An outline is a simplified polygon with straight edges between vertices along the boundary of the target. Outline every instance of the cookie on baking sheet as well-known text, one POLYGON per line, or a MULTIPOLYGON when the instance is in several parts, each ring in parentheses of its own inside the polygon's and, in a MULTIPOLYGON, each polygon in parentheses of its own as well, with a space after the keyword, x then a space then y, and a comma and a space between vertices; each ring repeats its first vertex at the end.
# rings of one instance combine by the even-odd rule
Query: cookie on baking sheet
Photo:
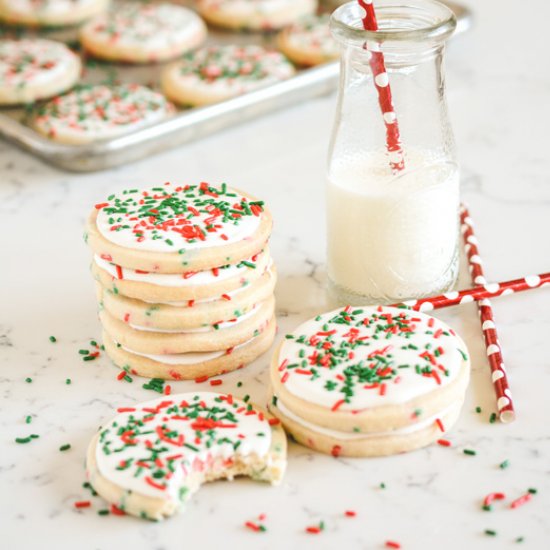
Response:
POLYGON ((425 446, 442 437, 442 431, 448 430, 457 420, 468 384, 470 366, 464 342, 448 325, 428 315, 400 308, 378 306, 353 308, 348 306, 319 316, 304 323, 286 337, 274 355, 271 367, 271 412, 281 420, 287 429, 300 443, 322 452, 346 456, 377 456, 395 454, 425 446))
POLYGON ((218 102, 253 91, 291 77, 296 71, 282 54, 255 45, 241 46, 228 45, 230 46, 211 46, 186 54, 182 60, 167 67, 161 75, 161 86, 165 94, 174 102, 186 106, 200 106, 218 102))
POLYGON ((317 0, 197 0, 197 7, 199 12, 207 22, 217 26, 234 30, 261 30, 266 31, 281 28, 295 21, 302 16, 314 13, 317 8, 317 0))
POLYGON ((241 368, 252 362, 266 352, 272 345, 276 330, 276 321, 274 317, 268 323, 257 328, 251 338, 233 347, 210 352, 193 352, 174 354, 150 354, 140 353, 126 347, 114 341, 105 330, 103 334, 103 342, 107 353, 116 366, 134 375, 151 378, 174 380, 190 380, 205 379, 215 376, 228 373, 241 368))
POLYGON ((339 57, 339 49, 337 43, 332 37, 329 27, 330 16, 326 14, 321 15, 309 15, 284 28, 277 36, 277 45, 280 51, 295 64, 303 66, 313 66, 335 60, 339 57))
POLYGON ((188 300, 177 302, 147 302, 139 299, 131 298, 98 284, 98 298, 102 307, 113 317, 121 321, 158 330, 174 330, 211 325, 222 319, 227 319, 247 313, 257 304, 266 300, 273 295, 276 279, 276 268, 272 266, 257 279, 251 283, 213 297, 200 300, 188 300))
POLYGON ((42 39, 24 39, 22 40, 0 40, 0 105, 13 105, 33 102, 37 100, 48 98, 72 88, 78 81, 81 71, 81 65, 80 58, 66 46, 58 42, 42 39))
POLYGON ((9 24, 30 26, 59 27, 76 25, 105 11, 109 4, 109 0, 0 0, 0 20, 9 24))
POLYGON ((127 2, 117 6, 106 14, 97 17, 87 23, 82 29, 80 35, 81 42, 85 50, 95 57, 112 61, 131 63, 144 63, 159 62, 175 58, 197 47, 205 40, 207 32, 205 24, 195 12, 181 6, 166 3, 152 4, 137 2, 131 3, 127 2))
POLYGON ((161 94, 139 84, 122 84, 113 86, 103 85, 84 86, 58 97, 39 107, 32 121, 32 126, 40 133, 58 142, 73 144, 84 144, 112 138, 132 132, 140 128, 162 120, 172 115, 175 111, 174 106, 161 94))
POLYGON ((247 268, 251 258, 263 249, 270 235, 272 224, 271 215, 262 201, 225 185, 213 186, 204 182, 199 185, 183 185, 167 183, 149 189, 129 189, 113 194, 104 202, 97 204, 87 222, 86 239, 95 254, 119 266, 151 273, 179 274, 182 278, 195 277, 195 272, 233 264, 247 268))
POLYGON ((87 479, 98 494, 125 513, 151 520, 160 520, 177 512, 205 482, 242 476, 275 484, 280 483, 286 468, 286 438, 278 420, 254 406, 229 395, 206 392, 190 392, 160 398, 149 402, 119 408, 118 413, 111 421, 104 423, 89 445, 86 462, 87 479))

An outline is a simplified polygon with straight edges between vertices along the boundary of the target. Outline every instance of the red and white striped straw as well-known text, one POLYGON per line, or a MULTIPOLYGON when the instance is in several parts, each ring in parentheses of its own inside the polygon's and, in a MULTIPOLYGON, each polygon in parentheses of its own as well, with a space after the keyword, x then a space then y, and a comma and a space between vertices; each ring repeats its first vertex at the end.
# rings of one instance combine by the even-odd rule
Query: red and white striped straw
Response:
MULTIPOLYGON (((399 128, 396 114, 394 110, 391 89, 388 74, 386 70, 384 56, 378 43, 370 41, 365 44, 365 49, 369 52, 370 56, 369 63, 373 74, 375 87, 378 93, 378 99, 386 130, 386 144, 390 159, 390 165, 393 171, 397 172, 404 169, 404 158, 400 138, 399 128)), ((360 7, 365 11, 365 15, 362 19, 364 29, 370 31, 378 31, 378 25, 374 7, 373 0, 357 0, 360 7)))
POLYGON ((520 292, 542 287, 547 285, 550 286, 550 272, 541 274, 529 276, 504 282, 487 283, 482 286, 478 286, 470 289, 458 291, 452 291, 441 295, 413 300, 409 300, 398 304, 393 304, 394 307, 406 307, 413 310, 424 312, 467 303, 478 302, 485 299, 512 294, 516 292, 520 292))
MULTIPOLYGON (((507 377, 495 324, 491 303, 487 298, 478 302, 478 306, 487 355, 492 374, 492 381, 496 393, 499 418, 503 423, 512 422, 515 418, 515 412, 507 377)), ((473 222, 466 207, 462 204, 460 213, 461 229, 471 277, 473 283, 478 286, 486 284, 482 263, 478 249, 478 242, 473 229, 473 222)))

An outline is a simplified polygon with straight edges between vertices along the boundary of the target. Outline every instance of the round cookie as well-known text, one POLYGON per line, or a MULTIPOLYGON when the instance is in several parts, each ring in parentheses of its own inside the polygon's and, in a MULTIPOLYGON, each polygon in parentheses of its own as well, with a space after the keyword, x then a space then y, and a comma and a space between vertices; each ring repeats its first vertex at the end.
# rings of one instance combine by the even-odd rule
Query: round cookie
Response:
POLYGON ((243 263, 263 249, 271 231, 272 223, 271 215, 262 202, 250 196, 225 185, 213 186, 203 182, 199 185, 180 185, 167 183, 161 186, 141 190, 131 189, 112 194, 105 202, 97 204, 87 222, 85 239, 96 254, 119 266, 155 273, 178 274, 202 271, 230 264, 243 263))
POLYGON ((249 340, 234 347, 219 351, 156 355, 152 354, 139 354, 114 342, 110 336, 104 331, 103 336, 103 342, 107 353, 116 366, 135 375, 151 378, 156 378, 176 380, 193 380, 212 377, 234 371, 250 363, 267 351, 273 343, 276 330, 276 322, 274 316, 268 324, 258 329, 258 334, 249 340))
POLYGON ((86 86, 55 98, 39 108, 32 122, 32 126, 40 133, 58 142, 73 144, 83 144, 112 138, 132 132, 140 128, 162 120, 172 115, 176 110, 164 96, 144 86, 136 84, 123 84, 112 86, 102 85, 86 86))
POLYGON ((200 326, 213 324, 221 319, 228 319, 234 317, 238 312, 246 314, 254 305, 267 299, 273 294, 276 281, 276 274, 275 267, 273 266, 258 279, 250 284, 225 293, 217 297, 203 300, 189 300, 180 302, 152 303, 128 297, 105 289, 99 284, 99 301, 108 313, 114 318, 137 325, 163 330, 185 329, 200 326))
POLYGON ((160 331, 118 320, 113 317, 103 309, 99 313, 100 320, 105 330, 113 340, 125 347, 136 352, 148 354, 178 354, 182 353, 225 350, 247 341, 254 337, 261 328, 267 324, 274 314, 274 298, 270 297, 244 314, 220 321, 212 325, 204 327, 189 328, 185 330, 160 331))
POLYGON ((95 254, 91 268, 93 276, 105 289, 117 294, 147 302, 158 303, 198 301, 216 299, 223 294, 234 292, 244 288, 261 278, 272 265, 272 261, 267 248, 248 259, 235 264, 227 265, 201 271, 188 271, 178 274, 153 273, 123 268, 95 254))
POLYGON ((37 100, 48 98, 65 91, 74 86, 80 77, 81 65, 79 57, 63 44, 49 40, 39 39, 26 39, 22 40, 0 40, 0 105, 13 105, 33 102, 37 100))
POLYGON ((234 30, 259 30, 266 31, 281 28, 295 21, 302 16, 314 13, 317 8, 317 0, 198 0, 197 5, 200 14, 210 23, 217 26, 234 30))
POLYGON ((280 51, 295 64, 303 66, 312 66, 338 59, 340 53, 337 43, 332 37, 329 27, 330 16, 326 14, 321 15, 309 15, 284 28, 277 36, 277 45, 280 51))
POLYGON ((161 86, 164 92, 172 101, 185 106, 199 106, 211 104, 232 98, 278 82, 292 76, 295 72, 293 67, 282 54, 267 50, 257 45, 239 46, 230 45, 207 47, 188 54, 181 61, 171 65, 164 70, 161 76, 161 86))
POLYGON ((88 19, 101 13, 107 9, 110 0, 0 0, 0 19, 6 23, 16 25, 35 26, 58 27, 76 25, 88 19))
POLYGON ((231 479, 245 474, 255 480, 276 484, 282 479, 286 466, 286 437, 277 420, 261 410, 230 395, 207 392, 190 392, 183 394, 163 397, 146 403, 119 408, 117 416, 102 426, 89 445, 86 462, 87 478, 94 489, 107 501, 126 513, 147 519, 160 520, 173 514, 197 491, 202 483, 218 479, 231 479))
POLYGON ((81 30, 80 37, 84 49, 94 56, 105 60, 133 63, 144 63, 159 62, 175 58, 199 46, 206 38, 206 27, 200 17, 192 11, 184 7, 166 3, 150 4, 136 2, 117 5, 115 9, 88 22, 81 30))
POLYGON ((425 314, 399 308, 377 306, 352 308, 348 306, 319 316, 301 325, 284 340, 274 355, 271 370, 272 393, 274 397, 270 408, 299 440, 326 452, 334 447, 340 454, 348 456, 367 456, 398 453, 425 445, 441 437, 441 425, 447 430, 457 418, 469 379, 469 364, 464 343, 447 324, 425 314))

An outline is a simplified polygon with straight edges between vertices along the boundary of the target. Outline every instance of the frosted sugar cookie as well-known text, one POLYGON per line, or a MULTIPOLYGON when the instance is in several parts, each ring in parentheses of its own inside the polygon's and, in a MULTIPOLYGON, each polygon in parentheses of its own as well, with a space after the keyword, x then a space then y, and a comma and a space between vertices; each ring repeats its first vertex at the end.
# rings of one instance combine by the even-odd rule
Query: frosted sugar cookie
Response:
POLYGON ((273 266, 254 282, 211 298, 175 302, 155 303, 127 297, 120 293, 116 293, 99 285, 99 299, 101 304, 112 317, 125 322, 159 330, 175 330, 215 324, 221 319, 229 319, 248 312, 257 304, 267 299, 273 294, 276 281, 275 267, 273 266))
POLYGON ((33 26, 45 26, 56 27, 76 25, 104 11, 109 4, 109 0, 0 0, 0 19, 10 24, 33 26))
POLYGON ((117 137, 166 118, 174 113, 175 109, 164 96, 144 86, 136 84, 124 84, 113 86, 99 85, 82 87, 65 95, 56 97, 38 109, 32 123, 33 127, 42 134, 62 143, 81 144, 117 137))
POLYGON ((337 59, 339 55, 338 45, 333 39, 329 29, 329 15, 309 15, 293 23, 282 30, 277 37, 277 45, 281 52, 293 62, 298 65, 307 66, 311 66, 320 64, 337 59))
POLYGON ((92 266, 92 273, 94 277, 105 289, 117 294, 147 302, 176 302, 193 303, 205 300, 216 299, 222 295, 238 291, 253 283, 263 276, 272 264, 267 247, 261 251, 245 260, 201 271, 183 271, 177 274, 153 273, 125 268, 113 263, 109 256, 95 254, 92 266))
POLYGON ((280 53, 267 50, 259 46, 216 46, 204 48, 186 55, 182 60, 166 68, 161 76, 161 85, 164 92, 169 98, 180 105, 193 106, 207 105, 235 97, 288 78, 294 74, 294 68, 280 53))
POLYGON ((200 45, 206 38, 206 28, 200 17, 191 10, 172 4, 151 4, 136 2, 118 5, 113 10, 90 21, 82 28, 80 36, 82 44, 85 50, 96 57, 113 61, 132 63, 143 63, 158 62, 174 58, 200 45))
POLYGON ((170 330, 166 329, 162 331, 135 324, 130 321, 124 322, 113 317, 105 310, 100 310, 99 317, 105 330, 113 340, 127 348, 137 352, 156 355, 161 354, 177 354, 191 352, 214 351, 223 350, 236 346, 253 338, 259 328, 265 326, 274 315, 274 299, 271 297, 256 305, 245 313, 238 311, 231 318, 219 320, 213 324, 191 328, 170 330))
POLYGON ((92 440, 87 453, 86 468, 88 480, 99 495, 128 514, 152 520, 160 520, 173 514, 197 491, 202 483, 219 479, 232 479, 238 476, 248 476, 255 480, 276 484, 282 479, 286 466, 286 437, 277 420, 259 409, 232 396, 207 392, 193 392, 160 398, 146 403, 119 408, 117 416, 103 425, 92 440))
POLYGON ((388 307, 348 307, 321 315, 301 325, 283 341, 273 358, 271 369, 272 398, 270 409, 300 443, 323 452, 348 456, 374 456, 398 453, 428 445, 442 436, 442 431, 450 428, 458 417, 469 378, 469 363, 464 342, 445 323, 427 315, 404 309, 388 307))
POLYGON ((267 30, 278 29, 293 22, 300 17, 309 14, 314 13, 317 8, 317 0, 198 0, 197 6, 202 16, 211 24, 222 27, 235 30, 267 30))
POLYGON ((0 40, 0 105, 12 105, 31 102, 41 99, 48 98, 72 88, 78 80, 82 69, 79 57, 63 44, 49 40, 39 39, 27 39, 23 40, 0 40))
POLYGON ((263 202, 225 185, 213 186, 203 182, 199 185, 166 184, 146 189, 129 189, 113 194, 104 202, 97 204, 88 220, 85 237, 96 255, 119 266, 154 273, 177 274, 185 280, 187 274, 233 264, 247 267, 248 260, 263 249, 271 231, 272 219, 263 202))
POLYGON ((276 322, 274 316, 268 323, 258 327, 251 338, 235 346, 208 352, 193 352, 174 354, 151 354, 139 353, 116 342, 104 331, 103 340, 107 354, 118 367, 132 374, 145 377, 178 380, 191 380, 204 379, 230 372, 243 367, 253 361, 267 351, 273 342, 276 329, 276 322))

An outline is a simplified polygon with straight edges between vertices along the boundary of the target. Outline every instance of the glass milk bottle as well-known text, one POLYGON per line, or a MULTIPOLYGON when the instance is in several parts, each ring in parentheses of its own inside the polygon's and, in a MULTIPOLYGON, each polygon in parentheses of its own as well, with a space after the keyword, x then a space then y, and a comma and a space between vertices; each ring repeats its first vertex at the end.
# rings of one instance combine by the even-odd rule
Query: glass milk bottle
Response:
POLYGON ((455 29, 456 21, 453 13, 445 6, 433 0, 374 0, 379 29, 375 32, 362 30, 364 11, 355 1, 343 5, 334 12, 331 19, 331 31, 342 47, 339 97, 329 155, 327 197, 328 235, 328 275, 331 292, 339 302, 353 304, 388 303, 440 293, 452 288, 458 273, 458 249, 459 169, 455 157, 453 136, 447 113, 443 64, 445 41, 455 29), (371 68, 372 52, 382 50, 393 101, 393 110, 383 116, 371 68), (389 153, 386 146, 387 134, 397 120, 403 154, 404 169, 396 170, 395 153, 389 153))

